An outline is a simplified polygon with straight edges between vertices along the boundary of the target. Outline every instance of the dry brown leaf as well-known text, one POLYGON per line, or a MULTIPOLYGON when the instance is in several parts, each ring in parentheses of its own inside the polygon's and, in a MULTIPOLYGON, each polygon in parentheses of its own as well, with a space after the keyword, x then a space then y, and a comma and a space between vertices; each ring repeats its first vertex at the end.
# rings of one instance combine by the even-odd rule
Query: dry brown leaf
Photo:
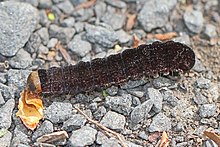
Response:
POLYGON ((205 130, 204 133, 205 137, 206 136, 212 140, 219 146, 220 146, 220 135, 216 134, 217 133, 210 131, 212 130, 205 130))
POLYGON ((56 55, 56 51, 54 50, 50 50, 52 51, 49 51, 47 56, 47 60, 51 61, 54 60, 54 59, 56 55))
POLYGON ((16 112, 16 116, 20 117, 25 126, 30 129, 33 130, 36 128, 39 122, 43 117, 43 105, 42 100, 39 94, 41 91, 40 83, 39 79, 38 74, 37 72, 32 72, 28 78, 28 82, 25 89, 20 93, 20 96, 18 108, 19 109, 17 113, 16 112), (30 87, 34 85, 35 86, 35 90, 33 91, 32 92, 30 87))
POLYGON ((76 8, 74 9, 78 10, 84 8, 84 9, 87 8, 92 7, 96 2, 96 0, 89 0, 89 1, 79 4, 81 5, 76 6, 76 8))
POLYGON ((167 134, 165 131, 163 131, 161 141, 160 139, 160 143, 159 147, 168 147, 170 142, 167 134))
POLYGON ((170 33, 160 34, 156 34, 153 36, 157 39, 162 41, 169 40, 177 36, 177 33, 175 32, 168 32, 170 33))
POLYGON ((157 140, 159 138, 160 134, 159 132, 154 132, 154 133, 148 136, 148 140, 151 142, 153 142, 157 140))
POLYGON ((126 30, 129 31, 132 29, 135 23, 136 19, 136 14, 128 14, 127 17, 126 30))
POLYGON ((61 53, 64 58, 68 64, 71 64, 72 62, 70 55, 68 53, 64 47, 63 49, 63 47, 60 42, 60 41, 56 44, 56 48, 58 51, 59 49, 61 53))
POLYGON ((68 137, 69 139, 69 137, 66 131, 57 131, 59 132, 55 132, 48 134, 44 135, 38 138, 37 139, 36 141, 40 143, 51 143, 53 144, 54 142, 63 141, 67 139, 68 137))
POLYGON ((135 48, 136 48, 140 45, 144 43, 145 42, 141 41, 134 33, 133 38, 133 43, 132 47, 135 48))

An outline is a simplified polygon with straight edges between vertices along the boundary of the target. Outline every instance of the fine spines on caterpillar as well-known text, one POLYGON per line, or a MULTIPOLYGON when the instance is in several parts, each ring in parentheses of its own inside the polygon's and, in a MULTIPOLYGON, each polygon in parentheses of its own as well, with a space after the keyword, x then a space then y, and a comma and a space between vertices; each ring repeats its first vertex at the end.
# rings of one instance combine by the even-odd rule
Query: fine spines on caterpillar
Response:
POLYGON ((75 95, 81 92, 86 91, 91 91, 98 87, 107 87, 113 84, 119 84, 126 81, 130 79, 134 80, 142 78, 144 76, 153 76, 159 73, 163 73, 166 74, 174 71, 185 72, 190 70, 194 66, 195 62, 195 54, 191 48, 181 43, 172 41, 162 42, 156 42, 148 45, 144 44, 132 49, 128 49, 119 54, 111 55, 105 58, 99 58, 95 59, 90 62, 83 62, 81 61, 77 64, 59 68, 57 67, 50 68, 46 70, 44 69, 40 69, 31 74, 28 79, 30 90, 36 90, 36 86, 40 87, 41 93, 46 95, 61 94, 68 94, 75 95), (34 78, 29 78, 34 75, 35 79, 33 83, 32 79, 34 78))

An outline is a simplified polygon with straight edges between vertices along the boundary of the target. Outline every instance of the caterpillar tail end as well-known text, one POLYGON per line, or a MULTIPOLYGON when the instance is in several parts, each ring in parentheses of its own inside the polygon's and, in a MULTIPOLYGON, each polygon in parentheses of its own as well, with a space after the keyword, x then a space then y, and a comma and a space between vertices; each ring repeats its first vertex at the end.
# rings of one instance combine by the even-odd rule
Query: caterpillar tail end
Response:
POLYGON ((20 94, 19 102, 18 107, 19 110, 18 111, 16 114, 16 116, 20 117, 25 126, 29 129, 33 130, 37 127, 39 122, 43 117, 43 105, 41 95, 42 90, 41 87, 39 78, 38 73, 37 71, 33 71, 29 76, 27 82, 26 87, 20 94))

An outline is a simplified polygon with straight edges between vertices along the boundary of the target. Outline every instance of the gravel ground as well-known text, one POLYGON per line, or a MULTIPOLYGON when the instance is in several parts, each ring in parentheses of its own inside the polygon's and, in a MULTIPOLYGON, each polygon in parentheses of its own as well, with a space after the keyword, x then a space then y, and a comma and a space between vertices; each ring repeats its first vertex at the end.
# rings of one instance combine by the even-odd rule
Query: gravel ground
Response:
POLYGON ((31 146, 40 146, 35 140, 45 134, 65 130, 70 138, 53 143, 54 145, 69 146, 121 146, 119 140, 113 136, 109 136, 96 126, 88 122, 83 116, 73 109, 75 105, 91 118, 98 121, 103 125, 123 135, 126 139, 125 143, 130 147, 147 146, 156 146, 161 137, 162 131, 167 131, 170 141, 170 146, 194 146, 217 147, 214 142, 203 136, 203 131, 212 127, 215 131, 220 132, 220 101, 219 97, 220 69, 220 1, 214 0, 147 0, 97 0, 92 6, 84 5, 88 0, 19 0, 25 3, 17 2, 0 2, 0 123, 0 146, 18 146, 22 147, 31 146), (181 75, 181 79, 177 81, 164 77, 126 82, 118 87, 114 86, 107 88, 104 92, 94 91, 87 93, 81 93, 75 96, 67 96, 63 95, 58 97, 44 98, 45 117, 35 131, 28 130, 16 116, 19 94, 26 84, 27 77, 31 71, 41 68, 48 68, 54 66, 63 66, 69 63, 75 64, 81 60, 86 61, 96 58, 102 58, 115 53, 115 45, 120 45, 123 49, 131 47, 133 41, 131 35, 136 34, 140 39, 148 43, 154 41, 151 34, 177 32, 178 36, 174 40, 186 43, 192 47, 196 55, 196 63, 193 69, 189 74, 181 75), (72 60, 66 60, 59 50, 55 48, 59 40, 70 56, 72 60), (136 16, 133 27, 127 31, 128 18, 132 15, 136 16), (54 20, 50 17, 51 13, 55 15, 54 20))

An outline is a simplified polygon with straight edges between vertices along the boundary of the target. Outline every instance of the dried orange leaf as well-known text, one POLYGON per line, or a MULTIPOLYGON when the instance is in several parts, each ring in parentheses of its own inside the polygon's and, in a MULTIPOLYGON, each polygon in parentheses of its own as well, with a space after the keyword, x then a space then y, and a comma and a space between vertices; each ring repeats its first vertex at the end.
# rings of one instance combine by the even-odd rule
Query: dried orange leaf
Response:
POLYGON ((163 131, 162 138, 161 138, 159 147, 168 147, 170 142, 167 134, 165 131, 163 131))
POLYGON ((212 130, 205 130, 204 133, 205 137, 206 136, 212 140, 219 146, 220 146, 220 135, 216 134, 217 133, 210 131, 212 130))
POLYGON ((88 8, 94 5, 96 1, 97 0, 89 0, 89 1, 82 3, 80 5, 76 6, 75 10, 76 8, 76 10, 84 8, 88 8))
POLYGON ((33 130, 36 128, 39 122, 43 117, 43 107, 42 100, 39 94, 41 91, 40 83, 39 78, 37 72, 32 72, 28 78, 26 88, 20 93, 20 97, 18 107, 19 110, 18 111, 16 114, 16 116, 20 117, 25 126, 30 129, 33 130))
POLYGON ((59 41, 56 45, 56 49, 60 50, 60 51, 64 58, 67 62, 68 64, 72 64, 72 61, 70 56, 66 50, 65 47, 64 49, 60 42, 59 41))
POLYGON ((126 30, 129 31, 132 29, 135 23, 136 19, 136 14, 128 14, 127 16, 128 20, 127 18, 126 30))
POLYGON ((156 39, 164 41, 165 40, 169 40, 177 36, 177 33, 175 32, 168 32, 170 33, 160 34, 156 34, 154 35, 156 39))

